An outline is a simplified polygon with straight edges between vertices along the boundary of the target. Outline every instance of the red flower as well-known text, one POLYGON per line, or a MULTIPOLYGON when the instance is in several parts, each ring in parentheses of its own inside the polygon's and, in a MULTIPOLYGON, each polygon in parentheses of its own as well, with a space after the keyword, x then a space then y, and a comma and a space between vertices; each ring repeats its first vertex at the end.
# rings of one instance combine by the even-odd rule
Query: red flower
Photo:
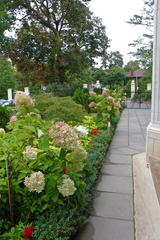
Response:
POLYGON ((91 129, 91 134, 97 135, 99 130, 97 129, 93 129, 92 131, 91 129))
POLYGON ((30 227, 26 227, 25 226, 23 235, 25 239, 27 239, 31 237, 32 237, 32 235, 35 230, 36 229, 32 226, 28 226, 30 227))

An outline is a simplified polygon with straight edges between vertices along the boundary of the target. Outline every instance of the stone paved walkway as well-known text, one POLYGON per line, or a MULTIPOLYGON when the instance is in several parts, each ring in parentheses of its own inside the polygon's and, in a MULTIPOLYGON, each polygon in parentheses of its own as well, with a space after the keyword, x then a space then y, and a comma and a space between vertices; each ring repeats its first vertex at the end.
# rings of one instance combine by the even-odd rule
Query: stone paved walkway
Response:
POLYGON ((87 225, 85 226, 83 231, 79 234, 76 240, 134 240, 134 225, 133 190, 132 163, 132 155, 145 151, 145 142, 146 128, 150 120, 150 110, 144 109, 125 109, 123 112, 114 137, 109 149, 107 156, 107 158, 101 171, 101 175, 97 183, 96 192, 96 196, 93 205, 93 209, 87 225))

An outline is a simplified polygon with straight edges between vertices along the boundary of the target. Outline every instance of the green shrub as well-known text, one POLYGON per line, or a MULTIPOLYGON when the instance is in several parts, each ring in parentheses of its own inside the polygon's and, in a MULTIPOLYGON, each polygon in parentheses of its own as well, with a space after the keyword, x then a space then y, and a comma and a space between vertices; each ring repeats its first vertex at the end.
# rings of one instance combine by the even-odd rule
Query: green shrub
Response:
POLYGON ((89 102, 89 94, 82 89, 77 89, 74 94, 73 99, 76 103, 83 105, 86 110, 89 111, 89 106, 88 108, 89 102))
POLYGON ((43 118, 49 120, 53 120, 57 121, 58 120, 62 120, 66 122, 73 121, 80 122, 86 114, 85 110, 83 108, 80 104, 76 104, 72 99, 71 97, 54 97, 53 95, 49 94, 44 94, 36 96, 36 108, 40 111, 43 118))
POLYGON ((9 109, 8 111, 7 107, 1 107, 0 105, 0 128, 5 128, 9 120, 10 114, 9 109))
POLYGON ((64 97, 65 96, 73 96, 73 95, 75 91, 79 86, 80 85, 76 84, 71 83, 73 84, 65 83, 62 84, 58 83, 53 83, 49 85, 46 88, 46 92, 51 93, 52 93, 56 96, 64 97))
POLYGON ((142 99, 145 100, 151 100, 151 93, 152 95, 151 91, 147 90, 143 93, 142 94, 142 99))
POLYGON ((20 79, 20 76, 9 61, 5 59, 0 58, 0 98, 7 98, 7 89, 9 88, 13 88, 11 89, 15 90, 17 80, 20 79))
POLYGON ((126 84, 124 88, 124 92, 126 93, 126 97, 129 98, 131 97, 131 80, 129 80, 126 84))

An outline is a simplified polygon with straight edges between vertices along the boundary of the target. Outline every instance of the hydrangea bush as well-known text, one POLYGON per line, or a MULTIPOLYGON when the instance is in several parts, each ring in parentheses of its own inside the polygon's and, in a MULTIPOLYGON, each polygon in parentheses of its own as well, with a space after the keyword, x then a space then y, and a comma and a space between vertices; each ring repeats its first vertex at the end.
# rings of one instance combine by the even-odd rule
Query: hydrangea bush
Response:
POLYGON ((116 118, 119 116, 121 109, 121 102, 123 99, 118 95, 113 92, 108 91, 110 90, 104 90, 101 95, 97 95, 95 92, 91 92, 90 95, 90 100, 89 107, 91 112, 96 113, 95 118, 99 128, 106 128, 108 125, 108 123, 113 124, 116 122, 116 118))
MULTIPOLYGON (((88 157, 88 152, 92 154, 92 150, 95 146, 94 141, 101 133, 101 127, 105 128, 105 137, 108 133, 107 127, 112 128, 114 117, 119 115, 120 107, 120 101, 107 92, 100 95, 91 92, 89 107, 93 110, 93 114, 85 116, 81 122, 76 125, 74 121, 74 127, 63 121, 47 121, 42 119, 40 113, 34 106, 34 100, 23 92, 18 92, 15 97, 17 114, 10 119, 7 130, 0 129, 0 235, 3 234, 5 240, 12 239, 19 240, 36 236, 36 226, 32 225, 35 219, 50 211, 50 210, 59 205, 60 207, 66 204, 80 206, 84 203, 90 187, 88 183, 96 179, 97 171, 100 167, 96 161, 98 156, 92 157, 92 163, 88 157), (7 233, 7 229, 19 222, 19 225, 14 227, 7 233)), ((98 149, 100 149, 100 144, 98 143, 98 149)))
MULTIPOLYGON (((80 194, 85 185, 81 174, 87 157, 87 153, 84 148, 77 131, 62 120, 51 124, 41 119, 40 115, 34 107, 33 100, 22 92, 18 92, 15 97, 17 113, 17 116, 11 119, 8 125, 9 132, 5 132, 4 129, 0 129, 0 219, 6 219, 4 226, 16 223, 20 220, 27 223, 41 213, 55 204, 63 204, 64 199, 74 195, 75 199, 80 200, 80 194)), ((1 232, 5 231, 2 226, 1 232)))

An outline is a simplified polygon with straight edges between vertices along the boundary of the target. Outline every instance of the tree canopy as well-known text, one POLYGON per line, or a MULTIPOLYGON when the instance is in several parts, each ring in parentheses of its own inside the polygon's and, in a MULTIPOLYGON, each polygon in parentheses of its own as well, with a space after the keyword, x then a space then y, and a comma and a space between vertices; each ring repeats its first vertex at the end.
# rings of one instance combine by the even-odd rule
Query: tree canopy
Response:
POLYGON ((145 0, 144 3, 144 7, 141 15, 139 15, 135 14, 130 20, 129 23, 132 24, 137 25, 141 25, 145 26, 147 30, 143 35, 142 37, 136 40, 132 43, 130 45, 136 48, 136 51, 130 53, 135 57, 136 57, 142 67, 146 69, 151 67, 152 62, 152 58, 153 40, 153 29, 154 9, 154 0, 145 0))
POLYGON ((123 65, 123 58, 122 54, 118 51, 112 51, 109 55, 108 59, 109 63, 109 68, 110 68, 114 66, 122 67, 123 65))
POLYGON ((89 9, 88 4, 89 1, 79 0, 5 0, 0 1, 0 8, 3 8, 4 19, 10 19, 8 26, 5 27, 5 23, 2 24, 3 26, 2 32, 6 42, 10 43, 6 47, 2 46, 2 40, 1 43, 1 50, 3 47, 3 52, 10 57, 17 68, 20 71, 25 75, 27 79, 35 84, 39 84, 43 82, 50 83, 56 81, 62 82, 67 81, 66 77, 69 73, 73 76, 78 73, 81 74, 86 68, 94 66, 96 57, 101 57, 103 63, 107 56, 107 50, 109 46, 109 40, 106 34, 105 28, 102 23, 101 19, 93 16, 89 9), (17 37, 10 37, 6 38, 4 33, 6 29, 14 29, 17 37))
POLYGON ((14 90, 16 86, 17 81, 20 77, 18 73, 17 75, 17 72, 13 67, 10 61, 6 60, 2 58, 0 58, 0 98, 7 98, 7 90, 8 88, 12 88, 14 90))

